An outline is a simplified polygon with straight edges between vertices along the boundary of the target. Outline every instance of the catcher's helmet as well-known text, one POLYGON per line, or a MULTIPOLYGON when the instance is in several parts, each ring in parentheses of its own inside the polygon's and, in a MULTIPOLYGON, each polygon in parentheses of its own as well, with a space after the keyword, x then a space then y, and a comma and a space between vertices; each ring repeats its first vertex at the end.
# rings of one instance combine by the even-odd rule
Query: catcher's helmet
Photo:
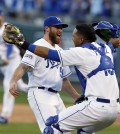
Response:
POLYGON ((110 37, 111 36, 113 38, 118 38, 119 37, 119 33, 120 27, 118 25, 110 23, 110 22, 105 21, 101 21, 97 23, 93 23, 92 25, 95 30, 96 33, 100 38, 102 34, 105 38, 105 36, 109 36, 110 37))

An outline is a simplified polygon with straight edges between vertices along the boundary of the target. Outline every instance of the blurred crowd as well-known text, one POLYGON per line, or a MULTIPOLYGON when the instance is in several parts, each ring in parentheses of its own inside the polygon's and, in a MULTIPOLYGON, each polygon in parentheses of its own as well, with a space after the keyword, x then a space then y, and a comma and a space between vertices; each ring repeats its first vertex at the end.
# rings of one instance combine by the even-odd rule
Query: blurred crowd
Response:
POLYGON ((93 17, 93 18, 101 16, 102 17, 108 17, 106 18, 113 17, 118 17, 116 18, 120 19, 120 0, 0 0, 0 4, 5 10, 8 16, 16 18, 20 18, 26 20, 33 20, 33 18, 38 18, 43 16, 54 15, 69 16, 67 17, 71 18, 71 21, 78 20, 85 20, 86 17, 93 17))

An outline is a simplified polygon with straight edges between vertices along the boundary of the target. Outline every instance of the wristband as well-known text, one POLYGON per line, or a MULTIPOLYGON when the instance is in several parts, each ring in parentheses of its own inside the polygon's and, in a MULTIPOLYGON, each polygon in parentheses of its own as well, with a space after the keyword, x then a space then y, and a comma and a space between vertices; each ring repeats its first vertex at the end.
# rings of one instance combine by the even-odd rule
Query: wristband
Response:
POLYGON ((33 53, 34 53, 36 46, 37 45, 31 44, 30 44, 28 48, 29 51, 33 53))
POLYGON ((29 42, 24 41, 24 43, 20 46, 18 46, 25 50, 29 50, 29 51, 34 53, 36 46, 36 45, 28 43, 29 42))

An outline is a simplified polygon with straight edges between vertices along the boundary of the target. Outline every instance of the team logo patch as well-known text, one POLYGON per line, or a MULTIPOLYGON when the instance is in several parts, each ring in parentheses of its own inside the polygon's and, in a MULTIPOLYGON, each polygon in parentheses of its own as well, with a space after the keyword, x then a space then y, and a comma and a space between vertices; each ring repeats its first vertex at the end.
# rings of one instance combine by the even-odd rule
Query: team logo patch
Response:
POLYGON ((25 57, 27 57, 31 59, 33 58, 33 56, 29 54, 26 54, 25 57))
POLYGON ((59 22, 62 22, 60 18, 58 17, 56 17, 59 22))

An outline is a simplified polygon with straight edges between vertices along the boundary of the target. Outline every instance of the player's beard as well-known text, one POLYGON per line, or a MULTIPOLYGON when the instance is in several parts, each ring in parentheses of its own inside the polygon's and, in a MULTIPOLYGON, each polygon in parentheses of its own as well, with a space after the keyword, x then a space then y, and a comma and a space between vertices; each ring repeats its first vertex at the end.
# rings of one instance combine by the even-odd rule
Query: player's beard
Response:
POLYGON ((49 36, 50 40, 55 44, 59 44, 60 42, 60 40, 61 38, 58 39, 56 34, 51 30, 50 29, 49 36))

